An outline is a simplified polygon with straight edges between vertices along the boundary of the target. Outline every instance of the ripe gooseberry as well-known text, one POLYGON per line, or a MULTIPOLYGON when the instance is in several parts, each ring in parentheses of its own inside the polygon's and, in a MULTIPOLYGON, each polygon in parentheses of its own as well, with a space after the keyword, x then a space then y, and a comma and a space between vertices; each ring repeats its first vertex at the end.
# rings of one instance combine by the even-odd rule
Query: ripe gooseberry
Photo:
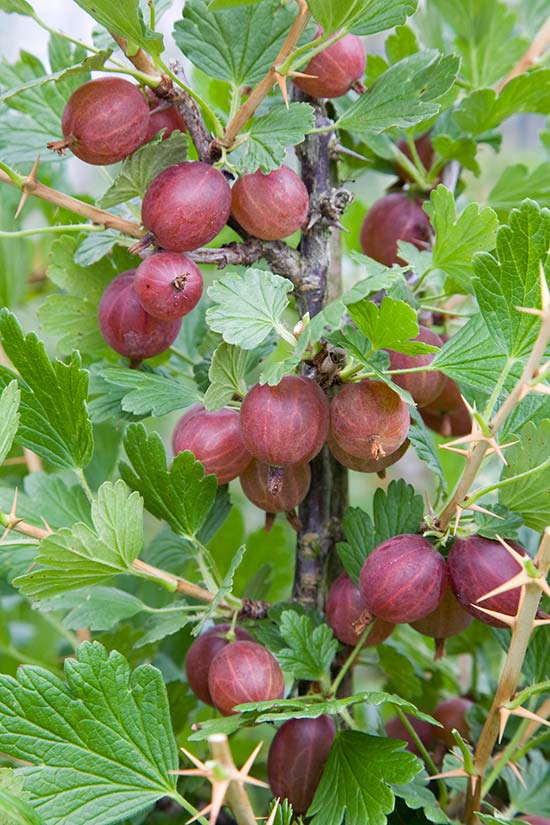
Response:
POLYGON ((343 451, 361 459, 377 460, 393 453, 402 445, 406 438, 410 427, 410 417, 407 404, 385 383, 364 379, 358 382, 346 384, 333 399, 330 406, 330 426, 333 439, 343 451))
POLYGON ((432 612, 438 605, 447 582, 446 564, 441 554, 437 552, 426 538, 415 534, 404 534, 388 539, 380 545, 367 557, 360 574, 360 588, 371 613, 386 621, 396 623, 406 623, 418 620, 432 612))
POLYGON ((279 728, 270 746, 267 763, 268 780, 274 796, 286 799, 291 803, 295 814, 305 814, 311 804, 321 777, 336 731, 335 725, 331 717, 324 715, 315 718, 289 719, 279 728))
POLYGON ((266 521, 266 530, 271 526, 272 514, 282 512, 286 513, 289 523, 296 529, 300 529, 301 525, 294 509, 302 502, 308 493, 311 482, 311 470, 309 464, 289 465, 277 469, 277 473, 273 474, 273 468, 269 465, 253 460, 240 475, 240 480, 243 491, 249 500, 269 515, 266 521))
POLYGON ((464 697, 456 697, 440 702, 431 715, 444 726, 441 728, 433 726, 433 731, 435 738, 445 743, 447 746, 452 748, 456 743, 452 735, 452 730, 456 728, 464 740, 470 738, 470 728, 467 719, 467 713, 473 705, 472 701, 464 697))
POLYGON ((149 108, 139 87, 122 78, 105 77, 89 81, 76 89, 67 102, 63 112, 61 125, 64 140, 47 144, 49 148, 63 154, 65 148, 70 148, 75 156, 88 163, 95 165, 108 165, 124 159, 143 143, 149 126, 149 108))
POLYGON ((154 317, 166 320, 183 317, 192 311, 202 296, 203 282, 201 272, 195 263, 185 255, 171 252, 163 252, 146 257, 136 269, 134 286, 143 308, 154 317))
MULTIPOLYGON (((208 705, 214 705, 208 686, 208 673, 213 659, 223 648, 230 644, 227 635, 231 628, 230 624, 219 624, 209 629, 192 642, 188 650, 185 659, 185 665, 187 680, 191 689, 196 696, 208 705)), ((235 626, 235 638, 240 641, 253 641, 251 635, 243 628, 235 626)))
MULTIPOLYGON (((366 628, 374 618, 367 608, 366 602, 360 590, 346 573, 342 573, 333 583, 328 592, 326 602, 326 621, 340 641, 351 646, 355 646, 366 628)), ((365 646, 371 646, 376 645, 384 641, 394 629, 394 625, 377 618, 366 639, 365 646)))
POLYGON ((412 627, 419 632, 436 640, 436 659, 443 653, 443 640, 463 632, 472 621, 472 616, 467 613, 457 600, 451 587, 448 582, 436 609, 420 620, 411 623, 412 627))
POLYGON ((301 179, 293 170, 286 166, 282 167, 265 175, 259 170, 252 174, 241 175, 232 187, 232 212, 235 218, 247 232, 256 237, 266 240, 284 239, 299 229, 305 223, 309 209, 309 198, 307 190, 301 179))
POLYGON ((208 678, 208 687, 214 704, 223 715, 229 715, 235 712, 234 706, 244 703, 281 699, 284 695, 284 680, 280 666, 270 652, 260 644, 248 641, 236 641, 224 647, 213 659, 210 666, 208 678))
POLYGON ((183 133, 187 131, 186 124, 176 105, 157 97, 153 91, 148 89, 147 92, 148 104, 150 112, 149 123, 147 133, 143 142, 147 143, 163 129, 162 140, 166 139, 175 131, 179 131, 183 133))
POLYGON ((386 469, 396 463, 406 452, 411 442, 407 438, 400 447, 390 454, 376 459, 364 459, 358 458, 343 450, 336 441, 330 428, 327 438, 327 444, 332 454, 340 464, 356 472, 384 474, 386 469))
MULTIPOLYGON (((386 735, 392 738, 405 740, 407 743, 407 749, 416 756, 420 756, 420 752, 416 743, 408 729, 399 717, 395 716, 385 724, 386 735)), ((435 726, 423 720, 412 717, 406 714, 408 720, 424 747, 430 751, 434 743, 434 734, 435 726)))
POLYGON ((363 253, 387 266, 395 264, 405 265, 405 261, 398 256, 397 245, 399 239, 415 245, 419 249, 425 249, 429 246, 432 236, 430 221, 419 200, 413 199, 405 193, 400 192, 386 195, 374 203, 368 211, 361 226, 360 241, 363 253))
POLYGON ((146 229, 154 235, 157 245, 170 251, 181 252, 195 249, 212 240, 220 231, 226 223, 231 209, 231 190, 224 175, 218 170, 208 164, 198 161, 191 161, 174 165, 161 172, 152 182, 146 191, 142 206, 142 222, 146 229))
POLYGON ((320 451, 327 437, 329 418, 329 405, 325 394, 313 380, 302 376, 286 375, 277 386, 256 384, 248 393, 241 406, 241 425, 243 437, 248 450, 256 459, 269 465, 282 466, 307 463, 320 451))
MULTIPOLYGON (((480 601, 483 596, 504 584, 521 572, 522 566, 499 541, 495 541, 479 536, 473 536, 463 539, 456 539, 448 557, 448 567, 450 582, 457 599, 465 610, 473 616, 486 624, 497 627, 506 627, 506 623, 478 609, 484 608, 509 616, 515 616, 518 610, 520 594, 519 587, 480 601)), ((522 556, 527 556, 526 550, 515 541, 507 541, 509 545, 522 556)))
MULTIPOLYGON (((347 93, 354 83, 362 78, 366 68, 366 54, 364 45, 359 37, 348 33, 313 57, 304 69, 300 69, 304 73, 313 77, 293 77, 294 84, 308 95, 319 98, 337 98, 347 93)), ((322 29, 319 29, 317 37, 322 36, 322 29)))
POLYGON ((152 316, 143 309, 134 287, 135 270, 129 270, 118 275, 106 288, 99 303, 98 317, 101 334, 109 346, 121 355, 136 361, 156 356, 166 350, 176 338, 181 328, 181 319, 163 321, 152 316))
POLYGON ((444 376, 444 382, 438 395, 428 404, 420 409, 420 413, 424 421, 430 428, 446 437, 453 436, 457 437, 469 434, 472 426, 471 417, 462 397, 458 386, 455 381, 447 376, 444 376))
POLYGON ((185 413, 174 429, 172 440, 174 455, 186 450, 191 451, 197 460, 203 464, 206 473, 213 473, 217 476, 218 484, 226 484, 241 474, 252 461, 252 457, 246 448, 241 435, 239 413, 234 410, 224 408, 216 411, 206 411, 201 404, 185 413))
MULTIPOLYGON (((426 371, 407 374, 397 374, 392 376, 392 380, 399 386, 409 392, 417 405, 421 407, 425 406, 435 399, 443 389, 446 377, 440 371, 426 371)), ((390 369, 394 370, 429 367, 434 358, 434 354, 408 355, 401 353, 390 351, 390 369)), ((422 342, 440 348, 443 344, 442 339, 429 328, 420 325, 418 335, 412 340, 422 342)))

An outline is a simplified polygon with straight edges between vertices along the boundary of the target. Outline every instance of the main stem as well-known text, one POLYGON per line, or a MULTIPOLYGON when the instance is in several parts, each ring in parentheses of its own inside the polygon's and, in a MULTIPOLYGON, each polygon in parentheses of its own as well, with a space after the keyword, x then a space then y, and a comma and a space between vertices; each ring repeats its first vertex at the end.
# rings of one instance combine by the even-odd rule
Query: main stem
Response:
MULTIPOLYGON (((339 534, 347 498, 347 471, 334 460, 326 446, 312 462, 312 482, 309 492, 300 509, 300 516, 303 526, 298 535, 293 597, 307 607, 323 607, 323 581, 326 569, 334 555, 335 543, 341 538, 339 534)), ((331 229, 323 222, 318 222, 303 232, 300 248, 303 276, 297 292, 301 312, 314 316, 323 309, 329 292, 332 296, 340 291, 340 262, 331 258, 331 229)), ((331 189, 331 165, 329 153, 330 134, 311 134, 298 149, 301 166, 301 175, 313 205, 331 189)), ((316 125, 323 126, 329 122, 321 106, 316 104, 316 125)))

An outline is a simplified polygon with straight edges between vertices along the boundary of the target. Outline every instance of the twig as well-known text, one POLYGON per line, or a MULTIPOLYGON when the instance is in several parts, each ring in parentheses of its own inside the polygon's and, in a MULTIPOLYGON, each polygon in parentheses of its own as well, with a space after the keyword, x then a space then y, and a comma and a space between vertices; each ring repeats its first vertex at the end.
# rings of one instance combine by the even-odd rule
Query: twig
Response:
POLYGON ((139 71, 149 75, 160 75, 158 70, 144 51, 140 47, 133 55, 128 55, 127 51, 128 43, 126 39, 110 31, 111 36, 119 46, 125 55, 139 71))
MULTIPOLYGON (((237 821, 238 825, 258 825, 247 794, 242 784, 236 781, 231 781, 228 786, 226 793, 226 798, 237 821)), ((237 769, 232 756, 227 737, 223 734, 211 735, 208 740, 213 758, 218 763, 226 770, 229 775, 233 775, 237 773, 237 769)))
MULTIPOLYGON (((200 160, 204 162, 211 163, 220 157, 221 153, 218 148, 218 158, 214 154, 212 144, 212 136, 207 128, 199 108, 193 97, 184 90, 179 88, 173 99, 177 108, 184 120, 200 160)), ((186 83, 183 66, 176 60, 170 62, 169 67, 175 77, 186 83)))
POLYGON ((496 89, 498 94, 509 81, 523 73, 535 64, 539 58, 550 44, 550 16, 537 33, 525 53, 507 75, 497 84, 496 89))
POLYGON ((237 135, 253 115, 260 104, 274 86, 277 74, 276 67, 285 61, 295 48, 309 21, 311 16, 305 3, 299 3, 299 11, 289 31, 273 64, 264 77, 251 93, 247 99, 227 125, 223 141, 223 145, 230 148, 233 144, 237 135))

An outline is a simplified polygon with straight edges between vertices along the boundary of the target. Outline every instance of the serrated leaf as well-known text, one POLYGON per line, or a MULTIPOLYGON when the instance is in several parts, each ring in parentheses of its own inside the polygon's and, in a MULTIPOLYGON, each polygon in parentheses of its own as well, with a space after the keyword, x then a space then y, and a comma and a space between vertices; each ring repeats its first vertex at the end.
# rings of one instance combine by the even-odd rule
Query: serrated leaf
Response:
POLYGON ((429 778, 425 773, 417 775, 412 781, 405 785, 392 785, 392 789, 396 795, 403 799, 409 809, 414 810, 422 810, 426 818, 429 822, 436 823, 440 825, 451 825, 452 822, 447 815, 432 792, 427 785, 429 778))
POLYGON ((385 296, 378 307, 373 301, 364 299, 356 303, 348 304, 348 313, 359 329, 369 340, 372 350, 387 349, 412 355, 437 352, 437 348, 420 341, 412 341, 418 334, 418 324, 415 310, 408 304, 400 300, 395 300, 385 296))
POLYGON ((432 267, 441 269, 453 283, 454 288, 459 287, 461 291, 467 292, 471 291, 472 257, 476 252, 493 250, 499 222, 496 213, 490 208, 480 208, 477 203, 469 203, 457 219, 455 201, 451 192, 441 184, 431 193, 430 203, 426 210, 430 216, 435 233, 435 240, 432 252, 432 267))
POLYGON ((531 170, 524 164, 513 165, 505 169, 488 196, 488 202, 505 220, 508 216, 509 212, 516 207, 518 203, 526 198, 531 198, 544 207, 550 207, 550 162, 545 162, 531 170))
POLYGON ((177 410, 184 410, 200 400, 201 396, 193 379, 189 376, 181 374, 176 378, 168 375, 158 374, 141 370, 131 370, 118 367, 107 367, 99 371, 99 376, 112 385, 121 388, 123 392, 120 402, 122 410, 136 416, 161 416, 177 410))
POLYGON ((506 449, 507 464, 503 469, 501 480, 506 480, 525 473, 536 468, 541 468, 531 475, 521 477, 499 490, 499 502, 512 511, 521 515, 525 524, 535 530, 542 531, 550 524, 550 499, 548 495, 550 484, 550 426, 550 420, 544 420, 536 425, 530 422, 521 429, 521 442, 506 449))
POLYGON ((407 16, 412 15, 416 9, 419 0, 340 0, 336 3, 325 0, 308 0, 308 5, 314 17, 328 34, 344 28, 357 34, 364 35, 374 34, 404 23, 407 16))
POLYGON ((104 631, 109 630, 119 622, 130 618, 147 609, 147 605, 132 594, 114 587, 96 586, 71 592, 40 602, 39 607, 40 611, 59 610, 68 611, 62 621, 63 626, 72 630, 87 627, 92 631, 104 631))
MULTIPOLYGON (((295 17, 295 11, 290 5, 283 6, 276 0, 264 0, 260 3, 243 5, 235 8, 213 10, 208 7, 206 0, 187 0, 184 8, 183 19, 176 22, 174 30, 174 38, 179 48, 196 67, 212 77, 231 82, 236 88, 248 85, 255 86, 273 65, 285 37, 295 17)), ((313 39, 312 26, 300 42, 313 39)))
POLYGON ((501 504, 485 504, 484 509, 490 512, 474 512, 474 519, 477 526, 477 534, 490 539, 496 540, 498 536, 508 539, 517 539, 517 532, 522 527, 523 523, 521 516, 510 511, 501 504))
POLYGON ((120 241, 124 241, 124 235, 110 228, 100 232, 92 232, 87 234, 79 245, 74 256, 74 261, 78 266, 86 267, 96 263, 109 253, 113 246, 120 241))
POLYGON ((209 372, 210 385, 207 390, 204 397, 204 405, 207 410, 218 410, 225 406, 236 394, 244 397, 247 392, 247 386, 245 378, 248 370, 249 352, 238 347, 224 342, 217 347, 213 354, 209 372))
POLYGON ((542 208, 532 200, 525 200, 518 209, 514 209, 510 214, 509 225, 501 227, 497 234, 495 255, 484 252, 475 255, 473 287, 479 306, 491 334, 504 353, 514 357, 523 357, 530 352, 541 322, 535 316, 518 311, 517 307, 539 308, 541 304, 540 285, 540 269, 541 263, 548 279, 550 272, 550 261, 548 251, 550 247, 550 210, 542 208))
MULTIPOLYGON (((0 313, 0 336, 6 353, 20 377, 19 387, 21 392, 19 442, 50 462, 55 467, 73 469, 84 468, 91 458, 93 447, 93 437, 91 423, 87 413, 86 404, 88 383, 87 374, 81 367, 80 355, 74 351, 68 364, 57 360, 52 364, 46 354, 44 345, 34 332, 24 335, 14 315, 4 308, 0 313)), ((13 380, 15 374, 5 367, 0 370, 0 388, 13 380)))
POLYGON ((273 107, 265 114, 253 119, 247 132, 243 135, 245 142, 235 155, 235 166, 241 174, 252 173, 260 169, 264 174, 280 168, 285 159, 288 147, 301 144, 309 130, 313 128, 315 121, 313 108, 308 103, 290 103, 288 109, 283 105, 273 107))
POLYGON ((283 648, 275 654, 283 670, 293 674, 296 679, 304 679, 318 681, 326 676, 338 647, 338 642, 329 626, 324 624, 314 627, 312 619, 308 616, 301 616, 294 612, 286 610, 282 614, 280 620, 280 634, 288 646, 283 648))
POLYGON ((0 674, 0 736, 3 752, 37 766, 26 769, 25 785, 31 796, 31 803, 38 814, 50 825, 106 825, 116 819, 133 816, 164 795, 176 798, 176 778, 169 773, 178 768, 178 753, 171 727, 167 698, 160 672, 150 665, 142 665, 132 672, 125 658, 115 650, 109 654, 101 644, 83 643, 77 650, 76 658, 65 659, 66 682, 38 667, 22 667, 15 678, 0 674))
POLYGON ((16 380, 12 380, 5 388, 0 395, 0 465, 3 463, 10 450, 19 425, 19 415, 18 411, 19 407, 21 394, 16 380))
POLYGON ((186 159, 188 142, 187 136, 176 130, 167 138, 157 137, 135 151, 125 159, 115 180, 97 202, 98 206, 105 209, 128 201, 135 197, 142 198, 151 181, 164 170, 186 159))
POLYGON ((337 734, 333 744, 318 787, 308 813, 312 818, 312 825, 340 825, 344 820, 356 823, 362 822, 371 825, 386 825, 386 816, 393 810, 395 797, 390 784, 402 784, 410 781, 422 769, 422 764, 413 754, 403 750, 404 742, 372 736, 358 731, 344 731, 337 734))
POLYGON ((119 573, 130 572, 132 563, 141 550, 143 535, 143 501, 137 493, 128 494, 126 485, 119 479, 115 484, 106 481, 99 489, 97 499, 92 506, 93 529, 82 523, 77 523, 69 528, 64 528, 47 536, 39 544, 35 563, 30 570, 14 580, 14 584, 27 596, 35 600, 42 600, 82 587, 106 582, 119 573))
POLYGON ((140 492, 143 497, 146 509, 160 520, 165 520, 176 534, 185 538, 193 538, 201 527, 215 500, 217 488, 215 475, 204 476, 204 469, 189 451, 184 451, 176 456, 170 469, 167 468, 166 455, 162 442, 158 434, 154 432, 148 435, 142 424, 129 424, 124 440, 124 446, 130 465, 125 462, 120 463, 120 474, 130 487, 140 492))
POLYGON ((157 57, 161 55, 164 49, 162 34, 152 31, 145 25, 141 9, 138 0, 118 0, 114 3, 110 0, 74 0, 79 6, 108 31, 119 35, 127 40, 130 54, 134 54, 137 46, 141 47, 145 52, 157 57))
POLYGON ((387 69, 372 85, 367 94, 362 95, 339 118, 336 123, 337 127, 346 129, 355 135, 367 136, 380 133, 392 128, 407 129, 438 113, 441 105, 436 101, 451 88, 455 80, 459 63, 458 59, 452 55, 444 56, 434 50, 424 50, 407 57, 387 69))
POLYGON ((207 323, 213 331, 221 333, 228 344, 236 344, 244 349, 249 350, 259 346, 274 329, 279 335, 284 328, 282 317, 289 303, 288 295, 293 289, 292 283, 287 279, 268 271, 250 268, 244 273, 228 273, 213 284, 208 290, 208 294, 214 304, 206 312, 207 323))

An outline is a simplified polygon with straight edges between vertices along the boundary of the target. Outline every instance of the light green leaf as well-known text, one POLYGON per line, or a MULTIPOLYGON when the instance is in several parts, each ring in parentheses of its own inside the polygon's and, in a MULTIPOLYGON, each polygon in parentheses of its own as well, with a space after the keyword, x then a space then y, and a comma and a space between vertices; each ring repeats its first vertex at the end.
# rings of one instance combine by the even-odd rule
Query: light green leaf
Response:
POLYGON ((293 289, 292 284, 289 280, 268 271, 250 268, 244 273, 228 273, 213 284, 207 291, 214 305, 207 310, 206 317, 208 324, 213 331, 221 333, 226 343, 235 344, 246 350, 253 349, 264 341, 273 329, 280 335, 286 331, 281 318, 289 303, 288 295, 293 289))
POLYGON ((186 135, 179 131, 175 131, 163 141, 161 137, 156 138, 139 148, 123 161, 119 172, 115 180, 97 202, 101 208, 108 208, 128 201, 135 197, 142 198, 150 182, 159 174, 167 168, 181 162, 186 161, 188 140, 186 135))
POLYGON ((110 0, 74 0, 78 5, 107 30, 125 38, 128 42, 128 54, 134 54, 139 46, 146 52, 154 57, 159 57, 164 49, 162 34, 151 31, 145 24, 138 0, 118 0, 114 2, 110 0))
POLYGON ((435 241, 432 252, 432 266, 442 270, 450 280, 464 292, 471 291, 472 257, 476 252, 493 250, 499 222, 496 213, 490 208, 482 208, 476 203, 469 203, 457 219, 455 201, 451 192, 441 184, 431 194, 430 203, 425 210, 430 216, 435 233, 435 241))
POLYGON ((293 674, 296 679, 302 679, 318 681, 325 678, 338 648, 338 642, 328 625, 322 624, 314 627, 312 619, 308 616, 300 615, 288 609, 281 614, 279 631, 287 646, 276 652, 276 656, 283 670, 293 674))
POLYGON ((520 782, 509 767, 505 769, 505 780, 509 791, 511 804, 514 810, 533 812, 543 817, 550 817, 550 802, 547 792, 548 765, 544 755, 540 751, 534 750, 520 763, 521 774, 525 779, 525 786, 520 782))
POLYGON ((194 380, 189 376, 180 373, 176 379, 172 376, 150 372, 124 369, 120 367, 108 367, 99 371, 99 376, 112 385, 123 389, 123 395, 120 403, 123 411, 142 417, 149 416, 161 416, 177 410, 183 410, 200 400, 200 394, 194 380))
POLYGON ((74 256, 74 262, 78 265, 84 267, 90 266, 96 263, 109 253, 115 244, 120 242, 124 243, 127 239, 120 233, 112 229, 107 229, 103 231, 87 233, 78 248, 74 256))
POLYGON ((66 593, 48 600, 40 601, 39 607, 40 611, 59 610, 68 611, 62 621, 64 627, 74 630, 88 626, 92 631, 104 631, 109 630, 119 622, 132 617, 148 608, 140 599, 127 592, 114 587, 100 586, 95 586, 66 593))
POLYGON ((234 160, 236 167, 241 174, 252 173, 259 169, 265 173, 278 169, 284 162, 288 147, 302 143, 306 134, 314 125, 314 110, 308 103, 290 103, 288 109, 283 105, 272 107, 268 113, 253 119, 246 134, 243 135, 245 141, 242 147, 235 153, 234 160))
POLYGON ((512 511, 521 515, 526 525, 537 531, 544 531, 550 524, 550 499, 548 492, 550 485, 550 420, 545 420, 537 424, 529 422, 521 430, 521 442, 506 449, 507 464, 502 471, 501 481, 516 477, 536 469, 531 475, 521 477, 499 490, 499 502, 512 511))
POLYGON ((438 134, 434 134, 432 142, 433 147, 439 159, 446 161, 456 160, 467 169, 471 171, 477 176, 482 172, 476 158, 478 149, 478 146, 474 139, 469 136, 463 135, 454 136, 447 134, 444 131, 438 134))
POLYGON ((185 538, 193 538, 203 524, 216 496, 217 484, 215 475, 204 476, 204 469, 188 450, 178 454, 168 471, 164 448, 159 435, 154 432, 148 435, 142 424, 131 424, 127 430, 124 441, 125 450, 131 466, 124 462, 120 463, 120 474, 130 487, 140 492, 143 497, 146 509, 159 519, 166 521, 176 534, 185 538))
POLYGON ((441 486, 442 495, 446 493, 446 482, 443 470, 439 458, 433 436, 431 432, 424 423, 420 415, 416 415, 411 421, 408 434, 408 438, 419 459, 424 462, 437 477, 441 486))
POLYGON ((4 825, 44 825, 44 821, 40 817, 27 802, 17 796, 13 795, 0 787, 0 822, 4 825))
POLYGON ((397 301, 385 296, 379 307, 373 302, 366 299, 348 305, 348 311, 351 318, 360 330, 369 340, 372 350, 387 349, 412 355, 434 352, 438 349, 419 341, 409 340, 418 336, 418 324, 415 310, 408 304, 401 300, 397 301))
POLYGON ((224 342, 217 347, 213 354, 211 365, 209 369, 209 378, 211 383, 204 397, 204 405, 207 410, 219 410, 232 400, 234 393, 243 397, 247 392, 247 386, 245 378, 248 369, 249 353, 239 347, 224 342))
POLYGON ((449 90, 454 83, 459 64, 458 59, 452 55, 444 56, 434 50, 423 50, 400 61, 387 69, 373 84, 369 90, 368 94, 362 95, 338 119, 336 126, 347 129, 355 135, 366 136, 383 132, 394 127, 402 129, 407 129, 438 113, 441 105, 436 101, 449 90))
POLYGON ((395 799, 390 783, 401 784, 411 781, 422 768, 422 763, 413 754, 404 750, 405 742, 372 736, 358 731, 344 731, 337 734, 333 744, 318 787, 308 813, 312 817, 312 825, 340 825, 345 820, 351 823, 368 823, 372 825, 386 825, 386 816, 394 809, 395 799))
POLYGON ((8 13, 14 13, 34 17, 34 11, 30 3, 26 2, 26 0, 0 0, 0 11, 8 13))
MULTIPOLYGON (((18 515, 26 520, 43 526, 42 519, 53 529, 72 526, 76 522, 82 522, 92 526, 90 503, 80 483, 69 486, 60 475, 50 472, 36 472, 26 475, 23 484, 23 490, 19 491, 17 506, 18 515)), ((0 487, 0 509, 9 510, 13 496, 13 490, 8 487, 4 488, 0 487)))
POLYGON ((500 228, 497 235, 495 255, 484 252, 475 256, 473 286, 480 309, 492 336, 504 352, 514 357, 522 357, 530 351, 539 328, 540 322, 536 316, 518 311, 517 307, 539 308, 541 303, 540 284, 540 264, 544 267, 547 279, 550 272, 550 210, 541 208, 533 200, 525 200, 518 209, 511 211, 508 225, 500 228))
MULTIPOLYGON (((257 84, 273 64, 288 31, 296 15, 294 5, 281 5, 278 0, 264 0, 260 3, 243 5, 235 8, 210 10, 205 0, 187 0, 184 7, 183 19, 176 22, 174 30, 174 38, 179 48, 194 65, 212 77, 231 82, 236 87, 257 84)), ((309 28, 300 42, 313 39, 313 27, 309 28)))
POLYGON ((14 580, 14 584, 27 596, 35 600, 41 600, 82 587, 106 582, 119 573, 129 572, 132 568, 132 563, 142 549, 143 501, 136 492, 129 495, 125 484, 120 479, 114 484, 106 481, 99 489, 97 499, 92 506, 93 529, 82 523, 77 523, 69 528, 63 528, 51 534, 40 542, 36 557, 36 564, 26 573, 14 580))
POLYGON ((199 623, 193 628, 192 635, 197 637, 206 621, 216 615, 216 611, 223 600, 233 592, 235 574, 242 562, 247 549, 246 545, 242 545, 234 555, 227 571, 220 586, 217 591, 214 598, 209 604, 207 609, 202 615, 199 623))
POLYGON ((489 194, 488 199, 489 203, 503 219, 508 218, 508 214, 521 201, 526 198, 531 198, 538 202, 540 206, 550 207, 550 162, 545 162, 531 170, 523 164, 518 164, 505 169, 489 194))
POLYGON ((412 15, 416 9, 419 0, 339 0, 335 2, 331 0, 308 0, 308 5, 314 17, 321 25, 326 33, 332 33, 340 29, 345 29, 363 35, 374 34, 404 23, 407 16, 412 15))
POLYGON ((18 411, 20 402, 21 394, 16 380, 14 378, 5 388, 0 396, 0 466, 9 453, 19 425, 19 415, 18 411))
POLYGON ((176 792, 176 777, 170 773, 178 768, 178 752, 172 731, 166 694, 160 671, 148 664, 131 671, 126 659, 115 650, 109 654, 101 644, 95 642, 81 644, 74 658, 65 659, 65 681, 38 667, 22 667, 15 678, 0 674, 0 736, 4 753, 37 766, 26 769, 25 786, 31 795, 31 803, 38 814, 50 825, 107 825, 115 820, 134 816, 163 796, 179 799, 176 792))
POLYGON ((393 33, 388 36, 385 43, 385 52, 391 64, 395 63, 404 58, 419 51, 419 46, 415 32, 407 25, 399 25, 393 33))
MULTIPOLYGON (((86 402, 88 382, 87 373, 82 369, 79 354, 74 351, 68 364, 57 360, 52 364, 46 354, 44 345, 32 331, 25 337, 14 315, 4 308, 0 313, 0 336, 6 353, 20 377, 20 389, 21 393, 19 442, 47 460, 56 467, 73 469, 86 467, 91 457, 93 448, 93 439, 91 423, 86 410, 86 402)), ((3 367, 0 373, 0 387, 4 386, 14 378, 14 372, 3 367)))

